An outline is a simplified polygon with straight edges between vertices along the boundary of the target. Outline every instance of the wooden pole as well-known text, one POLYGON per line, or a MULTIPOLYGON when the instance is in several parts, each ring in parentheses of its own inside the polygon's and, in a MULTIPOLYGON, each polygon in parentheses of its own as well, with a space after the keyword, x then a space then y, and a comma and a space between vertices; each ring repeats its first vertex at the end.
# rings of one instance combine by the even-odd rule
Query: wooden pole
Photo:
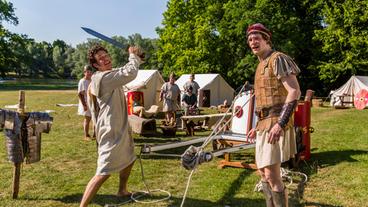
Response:
POLYGON ((17 199, 18 197, 20 181, 20 169, 21 163, 14 163, 13 180, 13 199, 17 199))
MULTIPOLYGON (((18 197, 20 182, 20 170, 21 162, 17 163, 14 163, 13 180, 13 199, 17 199, 18 197)), ((18 110, 17 110, 20 114, 20 118, 23 119, 25 115, 25 92, 23 91, 19 91, 19 95, 18 110)))

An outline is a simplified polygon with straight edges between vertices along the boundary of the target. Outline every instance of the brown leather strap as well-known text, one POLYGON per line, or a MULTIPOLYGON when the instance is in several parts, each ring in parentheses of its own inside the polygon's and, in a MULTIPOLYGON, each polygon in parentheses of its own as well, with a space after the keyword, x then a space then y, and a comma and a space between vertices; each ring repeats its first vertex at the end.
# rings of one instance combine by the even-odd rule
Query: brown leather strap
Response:
POLYGON ((297 104, 297 100, 294 100, 288 103, 285 103, 282 108, 282 110, 278 121, 279 125, 283 128, 286 126, 289 121, 289 120, 293 113, 295 108, 296 108, 297 104))
POLYGON ((270 107, 262 108, 258 110, 258 108, 255 113, 259 119, 265 119, 270 117, 279 116, 281 112, 283 105, 284 104, 280 104, 270 107))

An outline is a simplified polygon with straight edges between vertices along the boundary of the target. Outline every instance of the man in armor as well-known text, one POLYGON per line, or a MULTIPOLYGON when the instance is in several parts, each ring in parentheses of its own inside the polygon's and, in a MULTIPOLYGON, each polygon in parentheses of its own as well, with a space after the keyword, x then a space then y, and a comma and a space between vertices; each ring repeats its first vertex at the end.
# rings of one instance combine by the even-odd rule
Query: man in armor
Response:
POLYGON ((300 91, 298 82, 296 77, 300 70, 293 60, 288 56, 272 49, 271 33, 263 24, 257 23, 249 26, 246 33, 247 37, 247 42, 253 53, 258 57, 259 63, 256 70, 255 81, 256 113, 259 119, 255 128, 248 133, 249 138, 256 138, 256 164, 261 176, 262 188, 266 201, 267 207, 279 207, 288 206, 288 196, 280 174, 281 163, 287 161, 296 154, 295 132, 293 127, 294 123, 292 115, 297 105, 297 101, 300 96, 300 91))

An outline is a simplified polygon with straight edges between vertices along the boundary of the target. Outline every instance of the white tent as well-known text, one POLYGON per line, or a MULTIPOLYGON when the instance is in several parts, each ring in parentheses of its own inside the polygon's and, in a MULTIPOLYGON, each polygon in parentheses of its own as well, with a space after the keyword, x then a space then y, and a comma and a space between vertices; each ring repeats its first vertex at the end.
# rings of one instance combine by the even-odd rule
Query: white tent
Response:
POLYGON ((148 109, 153 105, 159 105, 159 95, 161 87, 164 83, 164 81, 161 75, 158 71, 159 70, 139 70, 136 78, 125 86, 125 92, 128 92, 130 90, 135 90, 143 92, 144 104, 144 108, 148 109))
POLYGON ((331 99, 330 104, 332 106, 353 106, 354 98, 354 97, 361 89, 365 89, 368 90, 368 76, 357 76, 353 75, 344 85, 337 89, 330 92, 331 99))
MULTIPOLYGON (((207 98, 203 101, 198 101, 199 106, 203 106, 207 107, 212 106, 216 106, 223 103, 226 99, 230 104, 234 97, 234 89, 218 74, 195 74, 195 80, 199 85, 200 87, 198 100, 203 100, 203 96, 207 98)), ((184 84, 189 80, 190 74, 183 74, 176 82, 177 86, 178 85, 182 92, 184 92, 184 84)))

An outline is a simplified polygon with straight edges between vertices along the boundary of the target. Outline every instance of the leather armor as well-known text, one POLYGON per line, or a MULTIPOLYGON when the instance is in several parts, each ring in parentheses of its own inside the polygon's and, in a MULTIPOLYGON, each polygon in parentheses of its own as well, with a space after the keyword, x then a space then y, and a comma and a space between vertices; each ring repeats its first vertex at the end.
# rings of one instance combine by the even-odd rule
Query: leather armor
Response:
MULTIPOLYGON (((263 61, 258 64, 255 77, 255 86, 256 108, 256 113, 259 119, 257 123, 256 130, 259 131, 269 131, 273 125, 277 123, 283 106, 285 102, 288 93, 280 80, 276 76, 274 73, 274 63, 277 57, 283 53, 274 51, 263 61)), ((293 120, 291 117, 285 127, 286 128, 293 126, 293 120)))

